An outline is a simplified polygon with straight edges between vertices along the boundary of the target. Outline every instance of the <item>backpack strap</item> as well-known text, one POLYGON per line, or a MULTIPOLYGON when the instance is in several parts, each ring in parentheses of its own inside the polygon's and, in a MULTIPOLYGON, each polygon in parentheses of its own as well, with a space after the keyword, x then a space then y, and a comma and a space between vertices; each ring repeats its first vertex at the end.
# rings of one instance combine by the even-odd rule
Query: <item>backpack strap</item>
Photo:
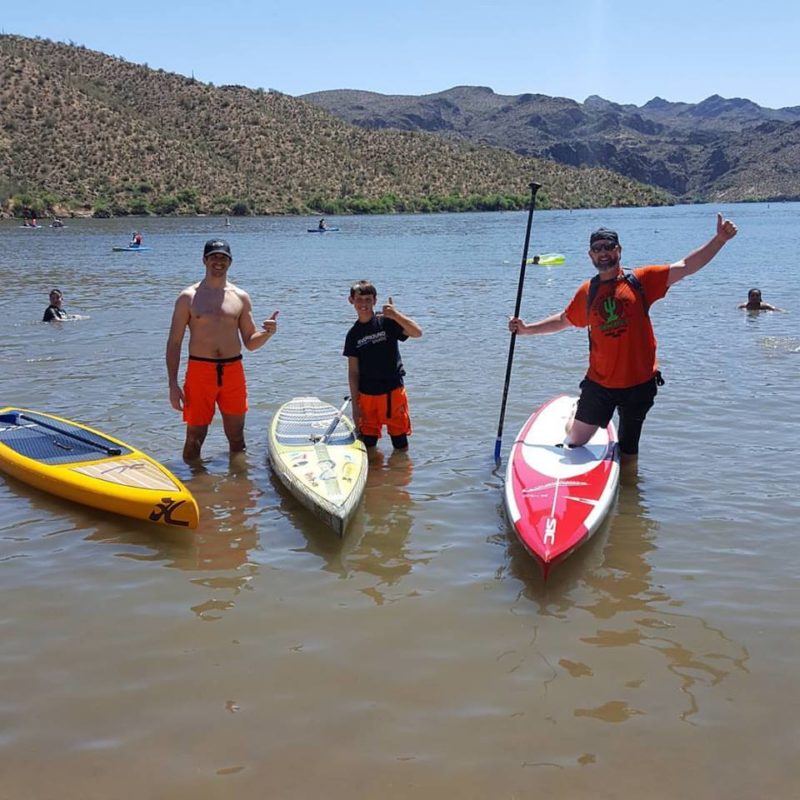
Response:
POLYGON ((588 289, 586 310, 587 314, 587 327, 589 327, 588 322, 592 305, 596 297, 599 287, 600 279, 599 275, 596 275, 590 280, 588 289))
POLYGON ((639 295, 641 299, 645 316, 649 316, 649 307, 642 284, 633 272, 623 273, 623 278, 639 295))

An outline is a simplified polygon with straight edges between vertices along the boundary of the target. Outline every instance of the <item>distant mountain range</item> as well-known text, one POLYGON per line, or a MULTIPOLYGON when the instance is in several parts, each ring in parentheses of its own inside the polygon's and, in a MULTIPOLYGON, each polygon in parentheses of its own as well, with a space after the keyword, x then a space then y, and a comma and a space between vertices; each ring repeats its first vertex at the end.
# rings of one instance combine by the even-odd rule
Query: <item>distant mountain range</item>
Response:
POLYGON ((538 203, 544 207, 589 207, 666 204, 673 200, 667 193, 601 168, 582 169, 469 142, 466 137, 448 140, 421 130, 367 130, 344 121, 311 103, 275 91, 234 86, 217 87, 77 46, 11 35, 0 35, 0 213, 41 216, 48 213, 97 215, 212 213, 220 214, 351 213, 522 208, 529 199, 531 179, 543 184, 538 203))
POLYGON ((303 95, 304 99, 349 122, 371 130, 426 131, 447 139, 503 148, 523 156, 543 158, 568 166, 608 168, 629 178, 666 190, 682 201, 800 200, 800 106, 769 110, 743 98, 727 99, 714 95, 697 104, 672 102, 657 97, 642 106, 616 104, 595 95, 582 102, 539 94, 497 95, 488 87, 460 86, 424 96, 388 95, 356 90, 332 90, 303 95))

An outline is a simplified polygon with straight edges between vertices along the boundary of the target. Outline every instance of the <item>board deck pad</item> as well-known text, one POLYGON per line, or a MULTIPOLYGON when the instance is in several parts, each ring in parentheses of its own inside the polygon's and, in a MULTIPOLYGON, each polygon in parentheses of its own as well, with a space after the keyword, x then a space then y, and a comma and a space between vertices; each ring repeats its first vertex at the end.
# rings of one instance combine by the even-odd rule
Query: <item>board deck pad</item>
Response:
MULTIPOLYGON (((323 436, 331 423, 333 416, 331 412, 332 406, 314 398, 301 404, 284 406, 279 413, 275 430, 275 437, 280 444, 287 446, 303 445, 312 442, 314 438, 323 436)), ((344 419, 340 419, 327 441, 328 445, 347 445, 355 442, 355 435, 353 430, 344 419)))
POLYGON ((69 424, 56 419, 32 412, 13 412, 0 415, 0 441, 21 455, 48 464, 66 464, 106 458, 110 455, 126 455, 132 452, 131 448, 122 447, 117 443, 78 426, 69 424))
POLYGON ((150 462, 144 459, 123 459, 125 460, 107 461, 73 468, 77 472, 101 480, 126 486, 133 486, 146 489, 154 489, 166 492, 179 492, 179 485, 164 472, 150 462))

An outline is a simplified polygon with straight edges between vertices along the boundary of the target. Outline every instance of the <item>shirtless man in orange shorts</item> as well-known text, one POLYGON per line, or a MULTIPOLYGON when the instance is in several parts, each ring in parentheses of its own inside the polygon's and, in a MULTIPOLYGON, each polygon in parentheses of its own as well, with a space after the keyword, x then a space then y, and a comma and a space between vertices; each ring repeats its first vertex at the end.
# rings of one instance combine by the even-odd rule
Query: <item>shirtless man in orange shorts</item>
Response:
POLYGON ((241 347, 253 351, 264 345, 276 332, 278 310, 262 323, 262 330, 257 329, 253 316, 251 300, 248 293, 227 281, 227 273, 232 261, 230 246, 223 240, 214 239, 205 243, 203 257, 206 273, 201 281, 183 290, 176 301, 166 348, 166 358, 170 403, 175 409, 183 412, 183 420, 187 423, 183 457, 186 462, 197 461, 217 405, 220 410, 231 453, 245 450, 244 428, 247 402, 241 347), (179 385, 178 375, 183 337, 188 326, 190 334, 188 364, 183 388, 179 385))

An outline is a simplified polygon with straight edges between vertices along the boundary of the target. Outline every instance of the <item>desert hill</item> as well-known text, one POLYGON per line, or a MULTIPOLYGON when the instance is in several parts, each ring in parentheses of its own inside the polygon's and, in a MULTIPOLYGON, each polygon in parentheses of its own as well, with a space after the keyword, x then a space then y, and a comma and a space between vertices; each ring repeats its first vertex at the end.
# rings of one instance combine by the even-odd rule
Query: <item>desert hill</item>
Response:
POLYGON ((522 207, 529 194, 527 184, 534 179, 545 186, 539 196, 542 206, 568 207, 659 204, 671 201, 667 194, 603 169, 580 169, 463 140, 453 142, 424 131, 372 130, 346 122, 312 103, 270 90, 211 85, 73 45, 11 35, 0 35, 0 203, 7 212, 114 214, 143 213, 281 213, 385 211, 522 207))

